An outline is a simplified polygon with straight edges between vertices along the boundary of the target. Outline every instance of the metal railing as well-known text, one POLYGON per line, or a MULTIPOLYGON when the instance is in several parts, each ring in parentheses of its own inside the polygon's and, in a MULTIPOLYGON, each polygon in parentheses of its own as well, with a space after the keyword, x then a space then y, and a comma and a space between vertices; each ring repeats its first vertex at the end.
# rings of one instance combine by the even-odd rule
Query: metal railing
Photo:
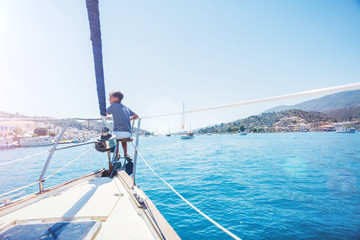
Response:
MULTIPOLYGON (((15 192, 28 188, 37 184, 39 184, 39 193, 44 192, 44 182, 55 175, 63 169, 90 152, 93 148, 90 149, 84 153, 80 155, 53 173, 45 178, 45 175, 52 158, 55 151, 65 150, 70 148, 82 146, 95 143, 94 141, 83 143, 77 144, 75 145, 58 148, 57 147, 65 132, 69 126, 72 121, 80 120, 89 121, 98 121, 102 119, 96 119, 74 118, 70 118, 66 120, 66 124, 63 128, 61 132, 57 137, 55 142, 51 149, 26 157, 4 163, 3 165, 5 165, 22 160, 42 154, 49 151, 49 154, 43 168, 38 181, 32 183, 12 190, 6 193, 0 194, 0 197, 7 196, 0 200, 0 204, 2 202, 8 203, 12 197, 16 197, 25 192, 23 192, 9 196, 8 195, 15 192)), ((137 138, 138 140, 138 135, 137 138)))
POLYGON ((44 191, 43 187, 43 183, 45 180, 43 178, 45 174, 52 157, 60 140, 68 127, 70 123, 71 119, 68 119, 66 124, 62 131, 59 135, 53 147, 50 152, 46 162, 41 173, 38 182, 39 180, 39 185, 40 193, 44 191))
MULTIPOLYGON (((133 142, 134 150, 134 157, 133 161, 134 161, 133 165, 132 176, 133 185, 135 186, 136 170, 137 162, 138 150, 139 138, 140 134, 141 118, 138 118, 133 120, 131 128, 131 132, 134 133, 135 129, 135 123, 137 119, 137 125, 135 139, 135 145, 133 142)), ((114 153, 112 158, 112 162, 111 162, 114 167, 116 160, 116 158, 117 148, 119 147, 118 144, 117 144, 114 150, 114 153)), ((124 169, 126 160, 121 168, 124 169)), ((110 176, 112 177, 112 173, 110 176)), ((125 159, 125 156, 124 157, 125 159)))
MULTIPOLYGON (((54 145, 50 151, 49 155, 41 173, 38 181, 39 183, 39 190, 41 194, 44 190, 43 182, 44 183, 49 177, 54 175, 72 162, 78 159, 78 158, 75 159, 53 174, 48 177, 44 179, 44 177, 50 162, 55 151, 61 150, 84 145, 93 143, 95 142, 83 143, 72 146, 68 146, 60 148, 57 148, 57 144, 58 145, 60 140, 64 134, 69 125, 72 120, 83 120, 88 121, 101 120, 99 119, 91 119, 77 118, 73 118, 71 119, 67 119, 67 123, 58 136, 54 145)), ((137 161, 139 138, 140 132, 141 118, 138 118, 133 120, 131 132, 132 131, 133 133, 134 129, 135 121, 138 120, 136 135, 136 141, 134 149, 134 161, 132 175, 133 185, 135 185, 135 181, 136 169, 137 161)), ((118 143, 113 154, 113 158, 112 165, 114 162, 115 156, 117 151, 118 143)), ((86 152, 87 153, 90 151, 86 152)))

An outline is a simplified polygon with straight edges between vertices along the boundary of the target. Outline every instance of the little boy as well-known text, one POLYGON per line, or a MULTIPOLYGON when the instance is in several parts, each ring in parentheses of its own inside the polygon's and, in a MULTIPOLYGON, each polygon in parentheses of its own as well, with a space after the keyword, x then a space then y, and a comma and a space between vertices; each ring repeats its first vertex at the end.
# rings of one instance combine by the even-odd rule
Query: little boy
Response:
MULTIPOLYGON (((134 113, 134 112, 124 105, 121 102, 124 96, 122 92, 118 91, 114 91, 110 93, 109 101, 111 105, 106 110, 106 114, 113 114, 114 127, 113 132, 116 136, 117 139, 122 139, 131 138, 131 126, 130 121, 138 118, 138 115, 134 113)), ((124 151, 124 156, 126 160, 132 160, 130 156, 127 153, 127 142, 122 142, 122 146, 124 151)), ((119 158, 119 146, 117 141, 117 150, 116 154, 119 158)))

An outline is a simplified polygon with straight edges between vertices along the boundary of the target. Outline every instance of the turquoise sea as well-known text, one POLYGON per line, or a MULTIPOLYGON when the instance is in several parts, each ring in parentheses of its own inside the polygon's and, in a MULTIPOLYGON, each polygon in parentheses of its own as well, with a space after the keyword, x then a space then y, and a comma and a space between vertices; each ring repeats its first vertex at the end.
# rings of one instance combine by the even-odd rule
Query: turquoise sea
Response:
MULTIPOLYGON (((140 138, 140 152, 158 174, 162 177, 189 201, 206 214, 242 239, 360 239, 360 134, 314 133, 273 133, 265 134, 197 136, 190 140, 180 140, 178 136, 140 138)), ((148 169, 142 160, 138 157, 137 182, 180 236, 183 239, 232 239, 188 206, 148 169)), ((42 155, 0 167, 0 193, 34 182, 38 179, 47 156, 42 155)), ((106 154, 99 153, 94 150, 65 169, 45 183, 46 187, 74 178, 107 166, 106 154)), ((93 146, 89 145, 56 152, 47 172, 47 176, 93 146)), ((44 151, 50 147, 20 148, 0 151, 0 163, 44 151)), ((27 190, 28 193, 39 190, 37 185, 27 190)))

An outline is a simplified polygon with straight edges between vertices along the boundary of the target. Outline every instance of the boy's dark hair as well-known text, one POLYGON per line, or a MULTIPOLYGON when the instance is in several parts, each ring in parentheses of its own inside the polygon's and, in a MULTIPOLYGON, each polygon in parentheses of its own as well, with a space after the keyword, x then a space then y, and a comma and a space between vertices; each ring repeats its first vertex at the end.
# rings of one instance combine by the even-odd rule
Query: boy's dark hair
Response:
POLYGON ((124 96, 122 92, 120 91, 113 91, 109 94, 113 97, 115 97, 119 99, 119 104, 121 102, 124 96))

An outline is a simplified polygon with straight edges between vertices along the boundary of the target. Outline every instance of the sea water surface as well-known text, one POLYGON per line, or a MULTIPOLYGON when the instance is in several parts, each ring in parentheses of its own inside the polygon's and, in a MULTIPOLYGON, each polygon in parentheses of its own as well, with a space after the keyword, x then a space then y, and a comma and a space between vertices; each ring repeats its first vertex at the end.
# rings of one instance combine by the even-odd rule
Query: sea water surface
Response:
MULTIPOLYGON (((176 189, 185 198, 210 217, 242 239, 360 239, 360 134, 316 133, 280 133, 237 135, 202 135, 190 140, 180 140, 178 136, 140 138, 140 152, 157 173, 176 189)), ((142 160, 138 157, 137 182, 176 231, 182 239, 232 239, 187 205, 147 168, 142 160)), ((47 153, 0 167, 0 194, 36 181, 39 177, 47 157, 47 153)), ((46 187, 77 177, 107 166, 107 155, 94 150, 44 183, 46 187)), ((56 152, 48 168, 46 177, 93 146, 89 145, 56 152)), ((0 164, 15 159, 47 150, 49 147, 21 148, 0 151, 0 164)), ((26 189, 26 193, 38 191, 38 185, 26 189)), ((130 154, 133 147, 129 147, 130 154)))

